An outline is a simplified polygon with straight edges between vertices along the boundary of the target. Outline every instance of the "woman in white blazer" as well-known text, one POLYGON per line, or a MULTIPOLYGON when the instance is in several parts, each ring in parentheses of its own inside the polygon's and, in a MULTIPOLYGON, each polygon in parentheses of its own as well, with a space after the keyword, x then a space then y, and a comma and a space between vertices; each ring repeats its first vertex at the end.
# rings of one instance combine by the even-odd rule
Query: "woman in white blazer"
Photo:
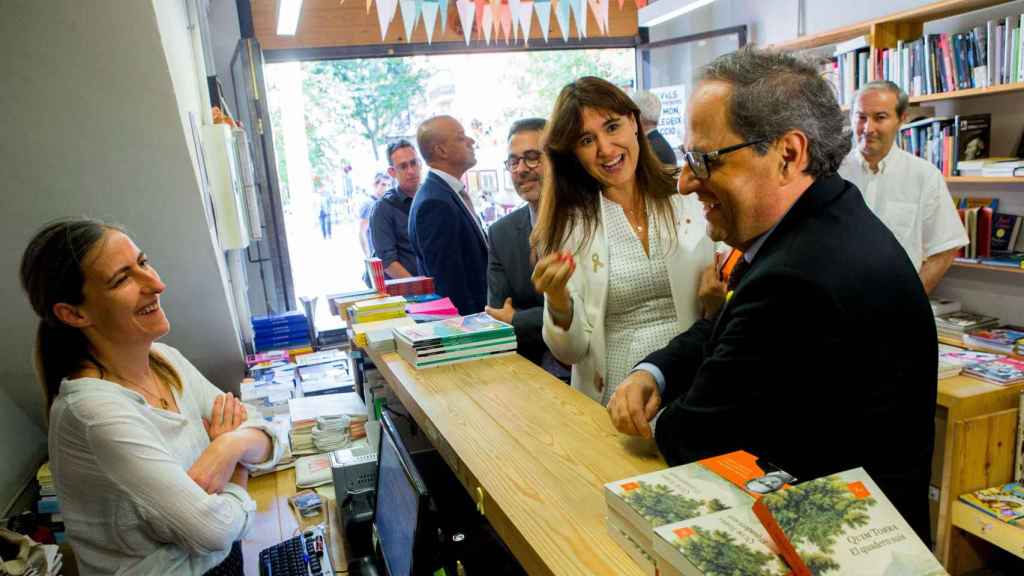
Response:
POLYGON ((549 162, 539 215, 532 239, 540 255, 533 277, 535 288, 545 295, 543 337, 553 354, 561 361, 572 365, 572 386, 604 405, 634 364, 689 327, 701 314, 698 289, 702 271, 713 262, 713 242, 707 237, 703 210, 696 198, 677 195, 674 175, 658 161, 645 137, 639 135, 639 110, 629 97, 617 87, 599 78, 583 77, 565 87, 557 99, 545 140, 545 151, 549 162))

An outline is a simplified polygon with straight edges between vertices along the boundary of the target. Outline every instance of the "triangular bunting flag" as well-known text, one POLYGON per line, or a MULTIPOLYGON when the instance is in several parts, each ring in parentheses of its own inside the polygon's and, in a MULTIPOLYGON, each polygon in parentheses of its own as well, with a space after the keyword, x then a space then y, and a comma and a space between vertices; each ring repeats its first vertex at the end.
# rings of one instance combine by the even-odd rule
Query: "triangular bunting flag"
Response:
POLYGON ((373 0, 366 0, 366 11, 368 15, 373 4, 373 0))
POLYGON ((569 33, 570 7, 571 0, 557 0, 557 4, 554 6, 556 18, 564 41, 568 41, 569 33))
POLYGON ((491 5, 490 4, 483 6, 483 14, 481 30, 482 30, 484 36, 485 44, 489 45, 494 27, 494 13, 491 5))
POLYGON ((386 41, 386 36, 391 23, 396 13, 397 5, 397 0, 376 0, 378 15, 378 21, 381 33, 382 41, 386 41))
POLYGON ((608 14, 609 8, 608 4, 609 0, 587 0, 588 4, 601 33, 608 36, 608 14))
POLYGON ((470 43, 473 27, 476 5, 469 0, 456 0, 456 6, 467 47, 470 43))
POLYGON ((528 46, 530 36, 532 27, 533 15, 533 2, 525 1, 520 1, 516 18, 524 40, 524 44, 528 46))
POLYGON ((447 32, 448 8, 449 4, 448 0, 439 0, 439 4, 440 26, 442 38, 447 32))
POLYGON ((477 31, 477 38, 482 40, 483 34, 483 27, 484 7, 488 0, 474 0, 475 10, 475 20, 477 31))
POLYGON ((522 0, 508 0, 508 5, 510 12, 512 23, 513 38, 517 44, 518 41, 518 33, 519 27, 518 18, 520 2, 522 0))
POLYGON ((405 39, 407 43, 411 41, 411 36, 419 16, 420 7, 418 0, 398 0, 403 20, 405 35, 405 39))
POLYGON ((428 42, 428 44, 432 44, 432 39, 439 10, 439 4, 437 1, 425 0, 422 4, 421 10, 428 42))
POLYGON ((500 34, 500 12, 501 0, 489 0, 493 19, 492 22, 492 35, 496 43, 498 42, 500 34))
POLYGON ((636 5, 638 8, 642 8, 647 5, 647 0, 635 0, 636 5))
POLYGON ((620 12, 624 7, 625 0, 618 0, 618 5, 620 12))
POLYGON ((569 0, 572 9, 573 19, 575 20, 577 32, 579 38, 586 38, 588 34, 588 17, 586 9, 587 5, 587 0, 569 0))
POLYGON ((549 38, 550 25, 551 7, 551 2, 546 0, 536 0, 533 5, 543 36, 545 42, 548 42, 549 38))
POLYGON ((509 43, 513 25, 510 7, 506 3, 500 6, 499 14, 500 28, 501 28, 503 37, 507 44, 509 43))

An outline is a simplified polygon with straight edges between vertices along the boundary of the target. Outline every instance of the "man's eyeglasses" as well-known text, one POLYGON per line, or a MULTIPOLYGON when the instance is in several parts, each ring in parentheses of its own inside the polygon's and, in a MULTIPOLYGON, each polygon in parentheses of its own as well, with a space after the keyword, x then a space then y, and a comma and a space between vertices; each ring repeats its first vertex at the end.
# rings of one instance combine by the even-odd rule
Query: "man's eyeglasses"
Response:
POLYGON ((417 167, 419 164, 419 160, 415 158, 393 166, 399 171, 403 171, 409 168, 417 167))
POLYGON ((747 147, 756 145, 768 141, 768 138, 764 138, 722 148, 711 152, 700 152, 682 149, 681 151, 695 177, 701 180, 706 180, 710 177, 711 164, 721 156, 747 147))
POLYGON ((510 172, 514 171, 521 160, 528 169, 532 170, 536 168, 541 164, 543 156, 542 152, 535 150, 528 150, 523 153, 523 156, 509 155, 504 164, 507 170, 510 172))

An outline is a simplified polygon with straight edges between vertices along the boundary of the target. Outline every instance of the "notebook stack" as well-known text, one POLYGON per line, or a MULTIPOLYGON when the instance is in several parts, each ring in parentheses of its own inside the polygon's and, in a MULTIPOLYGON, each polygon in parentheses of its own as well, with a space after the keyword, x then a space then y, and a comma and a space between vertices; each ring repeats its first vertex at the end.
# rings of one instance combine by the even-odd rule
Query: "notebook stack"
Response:
POLYGON ((331 451, 339 442, 339 435, 343 435, 349 440, 365 437, 365 423, 367 419, 367 409, 357 393, 341 393, 320 396, 297 398, 289 401, 290 424, 291 424, 290 437, 293 455, 303 455, 331 451))
POLYGON ((964 335, 973 331, 990 328, 995 328, 998 324, 998 318, 963 311, 959 311, 941 315, 935 318, 938 335, 947 337, 962 341, 964 335))
POLYGON ((297 310, 283 314, 253 317, 252 322, 254 333, 254 347, 257 352, 310 346, 309 324, 305 315, 297 310))
POLYGON ((414 368, 423 368, 511 354, 516 351, 516 338, 512 326, 494 319, 484 312, 468 316, 459 316, 437 321, 394 329, 396 351, 414 368))

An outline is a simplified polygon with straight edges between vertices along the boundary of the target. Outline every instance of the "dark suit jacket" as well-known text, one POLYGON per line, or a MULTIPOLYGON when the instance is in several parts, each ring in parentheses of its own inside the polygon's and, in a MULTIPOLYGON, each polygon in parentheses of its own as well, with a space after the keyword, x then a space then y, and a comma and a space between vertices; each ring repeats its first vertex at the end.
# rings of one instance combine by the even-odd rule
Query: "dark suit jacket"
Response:
POLYGON ((524 205, 491 225, 488 231, 489 239, 488 264, 488 300, 491 307, 501 308, 506 298, 511 298, 513 307, 517 310, 512 321, 516 334, 518 352, 535 364, 541 365, 543 354, 547 349, 541 334, 543 322, 543 296, 535 291, 531 278, 533 267, 530 262, 529 236, 531 231, 529 205, 524 205))
POLYGON ((487 291, 486 282, 487 250, 486 241, 469 211, 449 185, 435 173, 430 172, 415 196, 410 210, 409 221, 409 236, 415 253, 420 274, 433 277, 436 291, 439 295, 449 297, 461 314, 466 315, 482 312, 485 308, 487 291))
POLYGON ((666 377, 665 408, 656 426, 656 442, 668 462, 673 465, 739 449, 750 452, 805 480, 863 466, 923 540, 929 542, 928 490, 937 385, 937 341, 933 315, 917 273, 892 233, 870 212, 855 186, 835 175, 816 180, 769 235, 715 322, 701 320, 645 360, 658 366, 666 377))
POLYGON ((676 165, 677 161, 676 156, 670 145, 664 137, 657 129, 647 135, 648 140, 655 154, 661 162, 665 164, 676 165))

